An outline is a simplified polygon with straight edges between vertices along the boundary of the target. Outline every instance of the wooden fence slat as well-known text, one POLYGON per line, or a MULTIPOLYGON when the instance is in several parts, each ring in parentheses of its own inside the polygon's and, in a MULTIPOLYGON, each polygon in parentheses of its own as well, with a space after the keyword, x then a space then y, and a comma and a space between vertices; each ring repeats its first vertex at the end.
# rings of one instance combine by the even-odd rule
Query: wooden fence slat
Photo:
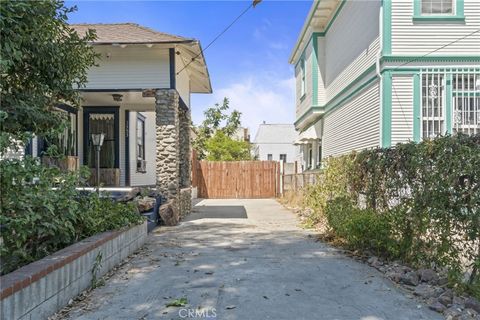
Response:
POLYGON ((276 197, 280 191, 279 181, 279 164, 274 161, 221 161, 217 162, 209 161, 193 161, 192 168, 192 184, 198 188, 198 196, 202 198, 269 198, 276 197))

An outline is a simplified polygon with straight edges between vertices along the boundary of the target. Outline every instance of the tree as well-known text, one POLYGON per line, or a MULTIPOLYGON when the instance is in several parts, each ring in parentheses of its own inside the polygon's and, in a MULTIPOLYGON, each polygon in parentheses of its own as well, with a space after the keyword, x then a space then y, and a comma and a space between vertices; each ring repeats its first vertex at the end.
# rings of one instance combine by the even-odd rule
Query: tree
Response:
POLYGON ((250 147, 249 143, 245 141, 237 141, 226 135, 223 131, 219 130, 210 138, 206 142, 206 152, 207 154, 206 159, 212 161, 224 161, 247 160, 251 160, 250 147))
POLYGON ((240 122, 241 112, 234 110, 228 114, 229 107, 229 99, 224 98, 222 105, 216 103, 214 107, 210 107, 204 112, 205 118, 201 125, 195 129, 197 136, 192 144, 197 153, 199 159, 205 159, 218 161, 251 160, 250 151, 250 143, 243 141, 238 141, 232 138, 240 126, 240 122))
POLYGON ((54 112, 54 106, 60 103, 68 103, 74 106, 78 106, 80 101, 80 95, 77 89, 83 86, 87 80, 87 70, 95 64, 96 54, 88 43, 96 38, 92 30, 81 36, 71 29, 67 22, 68 14, 76 10, 76 7, 67 8, 61 0, 26 1, 2 1, 0 8, 0 36, 1 40, 0 55, 0 97, 1 101, 0 122, 1 130, 0 151, 4 150, 13 141, 24 140, 27 133, 44 135, 61 126, 63 120, 59 114, 54 112))

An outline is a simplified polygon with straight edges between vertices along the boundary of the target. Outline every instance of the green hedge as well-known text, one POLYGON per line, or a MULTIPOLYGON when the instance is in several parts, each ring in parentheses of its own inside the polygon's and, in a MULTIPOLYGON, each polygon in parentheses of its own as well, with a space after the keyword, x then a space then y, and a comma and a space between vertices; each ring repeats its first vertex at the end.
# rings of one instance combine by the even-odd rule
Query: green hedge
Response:
POLYGON ((332 231, 346 241, 347 245, 355 248, 373 251, 384 256, 398 258, 415 265, 446 266, 453 277, 462 278, 466 271, 470 276, 468 282, 472 287, 479 286, 480 251, 478 244, 480 237, 480 135, 470 136, 459 134, 424 141, 420 143, 409 143, 399 144, 392 148, 367 150, 328 160, 319 184, 308 188, 305 204, 314 209, 311 220, 312 225, 325 216, 332 231))
POLYGON ((106 198, 100 198, 96 193, 82 194, 75 188, 87 177, 87 171, 64 173, 55 168, 48 168, 42 165, 35 159, 28 157, 23 160, 5 159, 0 161, 0 183, 1 213, 0 217, 1 237, 0 247, 1 263, 1 274, 5 274, 33 261, 37 260, 71 244, 97 233, 129 226, 140 223, 143 219, 134 206, 114 202, 106 198))

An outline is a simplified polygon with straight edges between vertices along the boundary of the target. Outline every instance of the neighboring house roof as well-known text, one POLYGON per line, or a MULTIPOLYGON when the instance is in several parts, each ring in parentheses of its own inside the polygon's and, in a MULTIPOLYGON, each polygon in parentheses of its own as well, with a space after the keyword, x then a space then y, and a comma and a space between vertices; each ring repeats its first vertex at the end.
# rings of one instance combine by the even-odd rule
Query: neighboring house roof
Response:
POLYGON ((267 124, 263 123, 265 124, 260 124, 255 137, 254 144, 293 144, 298 137, 298 133, 297 133, 293 124, 267 124))
POLYGON ((136 44, 159 43, 174 43, 191 42, 196 40, 156 31, 152 29, 133 23, 115 23, 113 24, 74 24, 70 25, 75 31, 81 35, 83 35, 90 29, 94 29, 96 33, 97 39, 92 43, 99 44, 136 44))
POLYGON ((315 32, 326 33, 330 25, 340 8, 340 7, 344 1, 340 0, 314 0, 311 8, 306 19, 295 45, 289 58, 289 63, 293 64, 298 58, 301 51, 310 40, 310 33, 315 32))
POLYGON ((84 35, 89 29, 94 29, 97 37, 92 43, 95 45, 138 45, 143 44, 147 45, 162 44, 172 44, 184 60, 184 65, 191 63, 186 67, 191 79, 191 93, 212 93, 212 88, 208 70, 201 46, 199 41, 192 38, 186 38, 161 32, 133 23, 120 23, 106 24, 98 23, 96 24, 73 24, 69 25, 80 35, 84 35))

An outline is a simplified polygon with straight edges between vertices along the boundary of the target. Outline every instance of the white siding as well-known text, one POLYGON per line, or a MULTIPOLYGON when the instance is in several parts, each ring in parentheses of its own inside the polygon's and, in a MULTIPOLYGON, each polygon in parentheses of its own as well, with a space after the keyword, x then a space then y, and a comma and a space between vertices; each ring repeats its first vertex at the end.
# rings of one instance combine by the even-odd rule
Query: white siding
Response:
POLYGON ((326 91, 327 101, 330 101, 346 87, 350 84, 370 67, 375 64, 379 47, 379 38, 376 38, 346 69, 342 71, 338 77, 327 87, 326 91))
POLYGON ((312 51, 313 53, 311 40, 307 45, 304 54, 306 60, 305 65, 305 97, 301 100, 301 71, 300 62, 298 62, 295 68, 296 86, 296 117, 298 118, 305 113, 308 108, 312 105, 312 51))
MULTIPOLYGON (((480 0, 465 0, 464 5, 465 23, 425 22, 413 22, 413 0, 392 0, 392 54, 397 55, 422 55, 442 47, 479 29, 480 27, 480 0)), ((480 32, 476 34, 452 44, 435 52, 431 55, 479 55, 480 49, 480 32)))
POLYGON ((137 112, 130 112, 129 123, 130 121, 129 130, 129 149, 130 159, 129 163, 130 175, 130 185, 133 186, 155 185, 156 181, 156 126, 155 121, 156 117, 155 112, 140 112, 145 118, 145 156, 147 164, 145 173, 137 172, 136 167, 136 136, 137 112))
POLYGON ((316 71, 318 75, 318 81, 316 91, 317 89, 317 101, 313 101, 313 103, 320 106, 325 105, 326 101, 326 85, 325 80, 326 74, 325 69, 326 65, 325 50, 325 37, 318 37, 317 42, 317 54, 318 68, 316 71))
POLYGON ((392 145, 399 143, 408 141, 413 139, 413 79, 412 75, 395 75, 392 80, 392 145))
POLYGON ((166 88, 170 87, 169 62, 169 53, 168 49, 156 48, 148 48, 145 46, 128 46, 125 48, 110 46, 96 46, 96 51, 101 54, 101 59, 98 67, 92 67, 88 73, 88 82, 86 86, 87 89, 122 89, 155 88, 166 88))
MULTIPOLYGON (((347 1, 325 36, 325 52, 326 66, 325 81, 327 86, 331 86, 339 76, 343 75, 345 70, 350 70, 349 74, 353 72, 357 69, 352 67, 353 64, 359 64, 365 66, 364 56, 367 56, 367 68, 373 62, 378 49, 378 47, 374 47, 374 52, 366 51, 374 41, 378 41, 379 31, 379 14, 381 3, 379 0, 373 1, 347 1)), ((350 78, 341 77, 340 82, 349 82, 350 78)), ((330 99, 333 96, 329 95, 330 99)))
POLYGON ((379 98, 379 85, 376 81, 374 84, 363 90, 355 97, 344 105, 327 114, 324 119, 324 131, 322 145, 323 153, 323 157, 335 156, 347 153, 356 150, 378 146, 380 140, 379 119, 380 115, 379 98))

